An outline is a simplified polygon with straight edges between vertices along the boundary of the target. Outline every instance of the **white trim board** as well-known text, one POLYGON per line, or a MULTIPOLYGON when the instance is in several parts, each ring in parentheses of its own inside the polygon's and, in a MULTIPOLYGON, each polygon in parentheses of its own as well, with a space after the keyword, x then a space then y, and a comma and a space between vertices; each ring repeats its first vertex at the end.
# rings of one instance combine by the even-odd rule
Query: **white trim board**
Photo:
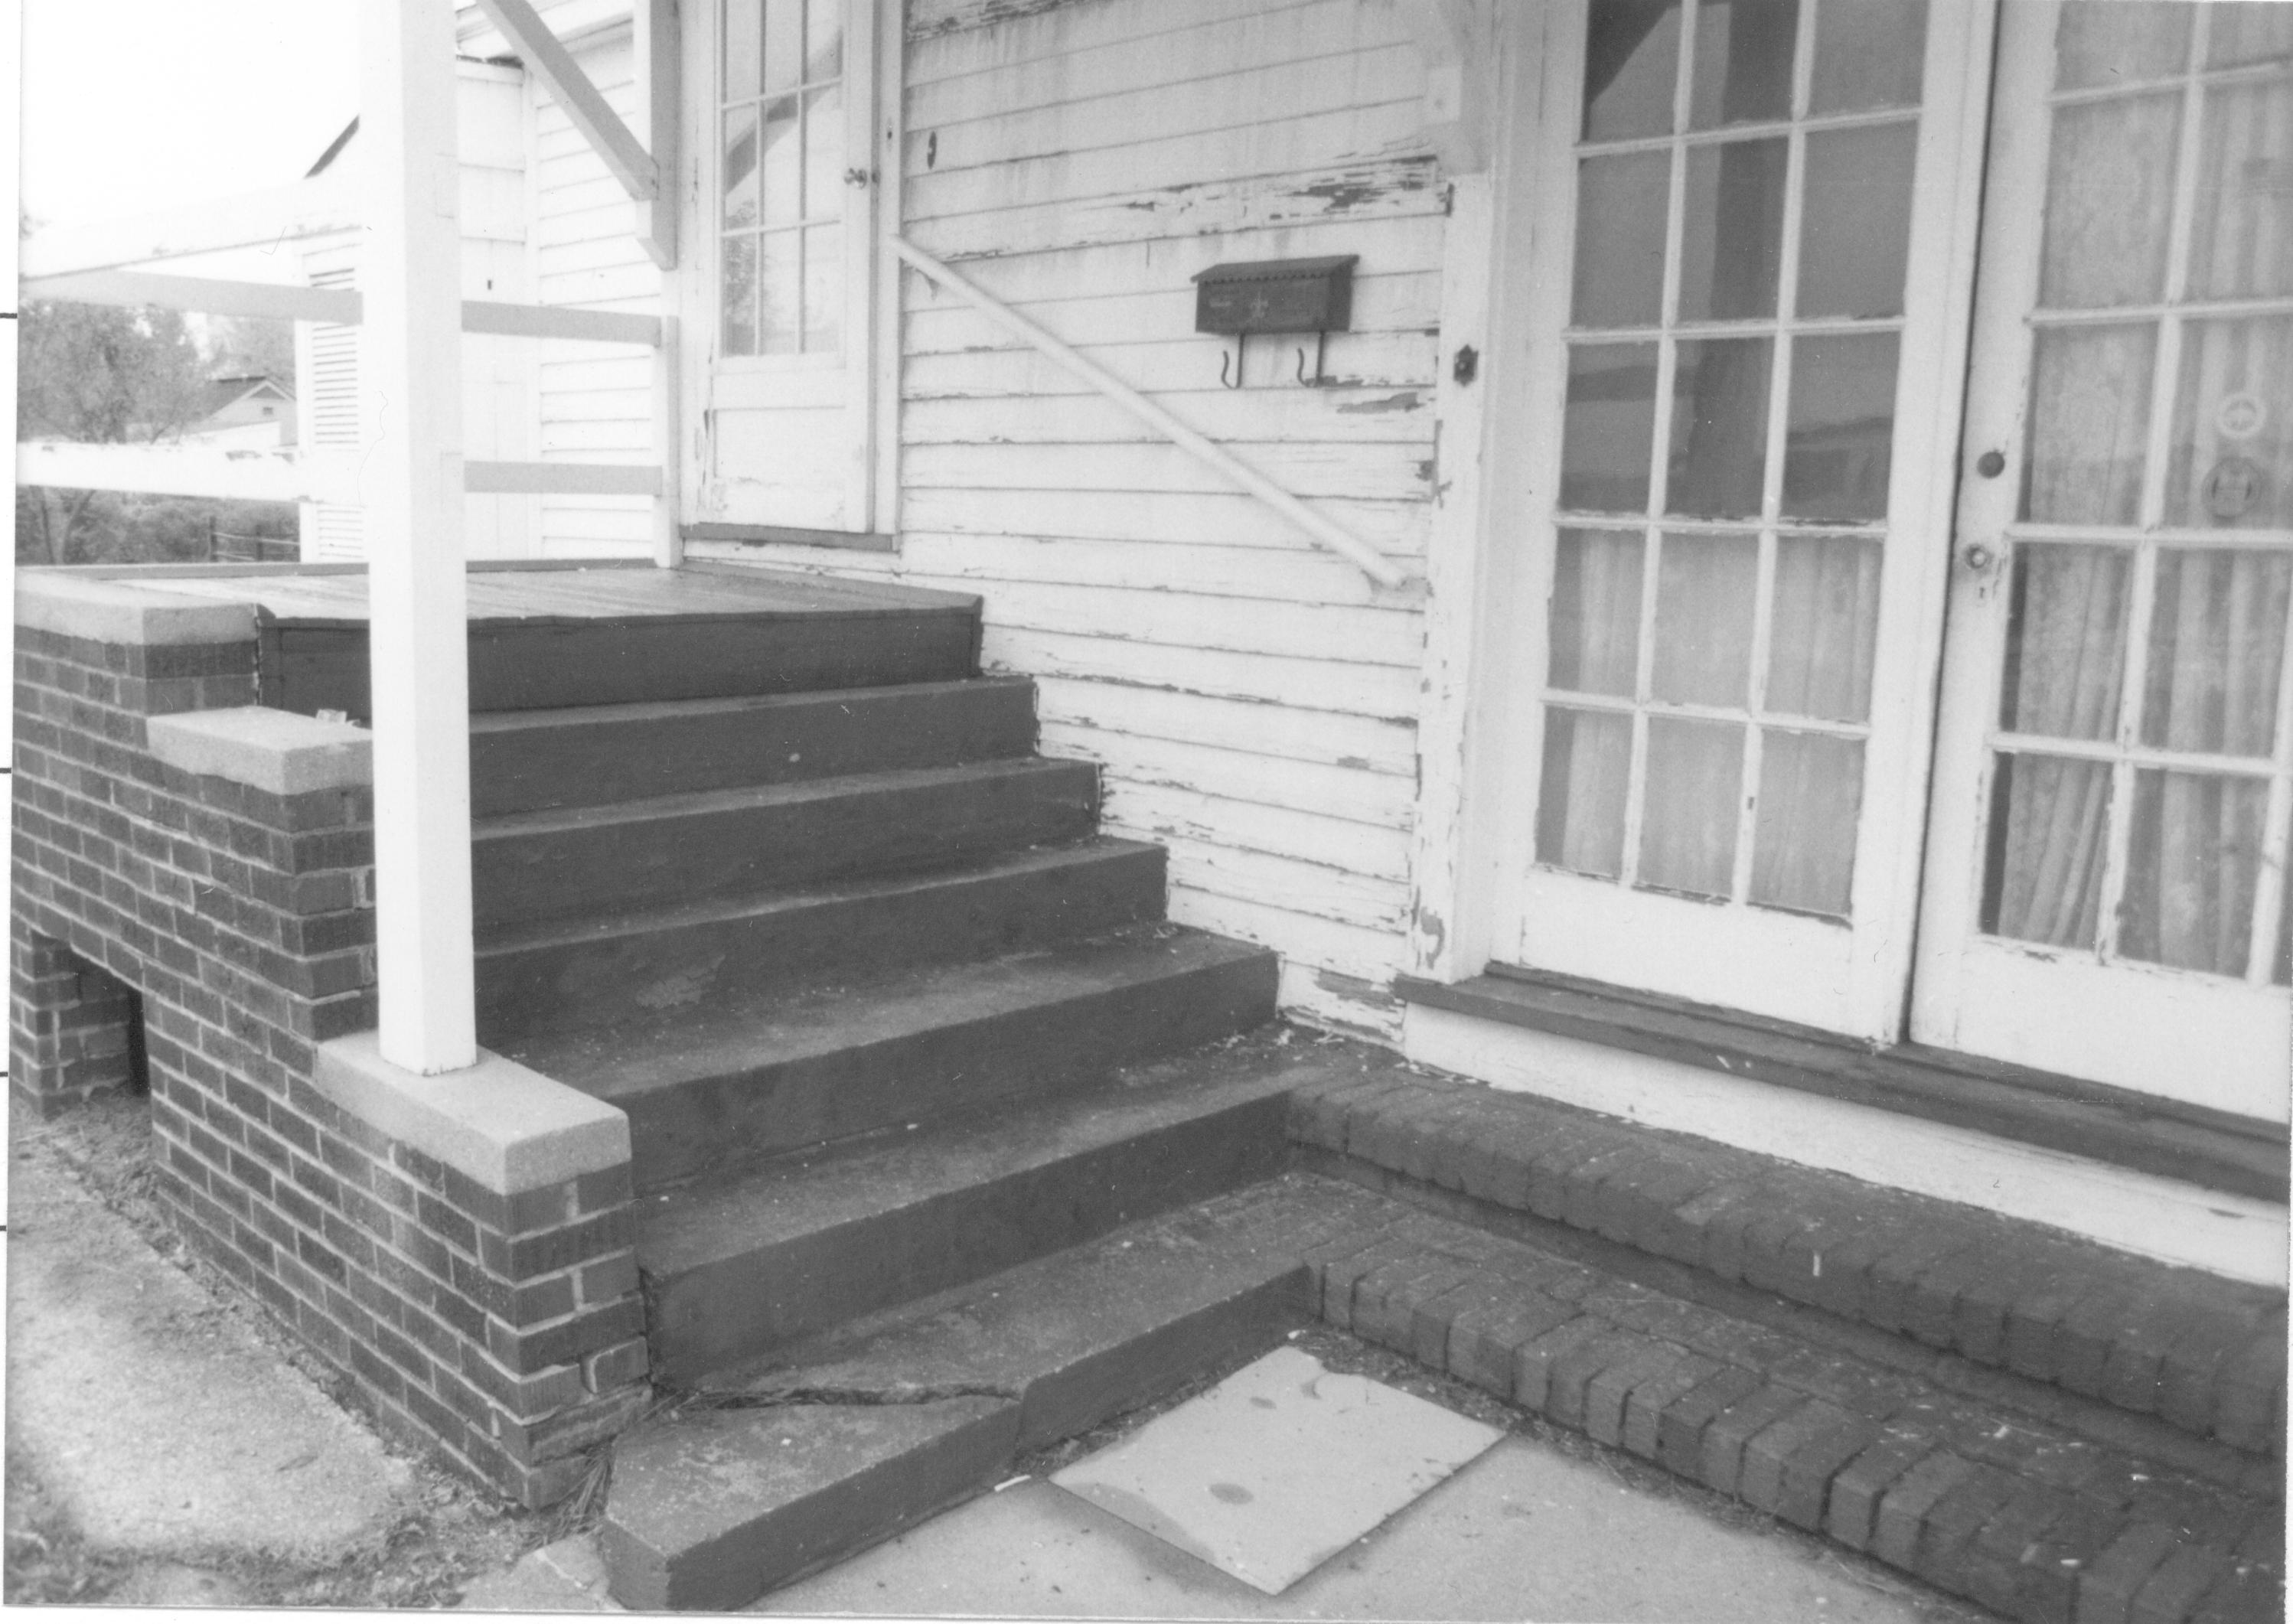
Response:
POLYGON ((2286 1206, 2219 1192, 1957 1127, 1762 1084, 1721 1072, 1414 1004, 1404 1021, 1404 1053, 1414 1062, 1570 1105, 2054 1227, 2129 1252, 2281 1290, 2288 1281, 2289 1213, 2286 1206))

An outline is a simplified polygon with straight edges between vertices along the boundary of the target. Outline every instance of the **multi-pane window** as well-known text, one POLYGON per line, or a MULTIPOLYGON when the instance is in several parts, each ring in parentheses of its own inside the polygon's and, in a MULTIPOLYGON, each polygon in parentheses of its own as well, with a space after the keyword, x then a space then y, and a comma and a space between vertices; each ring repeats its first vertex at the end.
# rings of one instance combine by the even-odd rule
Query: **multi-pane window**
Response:
POLYGON ((1922 0, 1672 0, 1671 4, 1591 5, 1577 170, 1576 223, 1535 854, 1539 864, 1649 890, 1842 919, 1848 915, 1867 742, 1926 20, 1922 0))
POLYGON ((1995 729, 1981 928, 1997 936, 2261 982, 2287 981, 2293 964, 2293 914, 2284 889, 2293 803, 2293 669, 2287 645, 2293 556, 2293 5, 2066 4, 2058 34, 2018 521, 2008 529, 2012 594, 1995 729))
POLYGON ((843 221, 846 162, 841 0, 723 0, 721 54, 719 262, 722 351, 732 356, 833 352, 840 348, 844 294, 843 221))

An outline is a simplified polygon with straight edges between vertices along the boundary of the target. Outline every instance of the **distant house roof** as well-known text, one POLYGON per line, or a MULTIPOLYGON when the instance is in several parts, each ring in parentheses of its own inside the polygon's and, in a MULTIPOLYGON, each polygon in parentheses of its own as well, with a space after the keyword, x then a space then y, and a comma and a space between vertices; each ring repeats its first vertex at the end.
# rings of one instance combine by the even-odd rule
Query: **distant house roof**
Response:
POLYGON ((265 374, 220 376, 208 380, 194 421, 203 421, 242 400, 268 390, 281 400, 291 401, 295 399, 291 384, 265 374))

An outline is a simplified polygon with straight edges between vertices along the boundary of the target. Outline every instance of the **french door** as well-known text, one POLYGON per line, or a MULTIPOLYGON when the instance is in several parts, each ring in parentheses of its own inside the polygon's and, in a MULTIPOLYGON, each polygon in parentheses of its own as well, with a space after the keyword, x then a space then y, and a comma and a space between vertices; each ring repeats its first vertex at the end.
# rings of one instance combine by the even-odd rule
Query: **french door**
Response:
POLYGON ((2290 1056, 2287 835, 2293 816, 2293 661, 2287 658, 2289 586, 2293 586, 2293 5, 2016 2, 2003 8, 1942 691, 1929 868, 1910 1030, 1917 1038, 2260 1117, 2285 1118, 2290 1056))
POLYGON ((1542 592, 1515 619, 1532 703, 1519 707, 1511 906, 1519 961, 1887 1041, 1907 1037, 2265 1117, 2286 1111, 2285 850, 2293 812, 2293 662, 2286 658, 2293 249, 2285 231, 2293 147, 2293 8, 2076 0, 1924 5, 1911 0, 1597 0, 1547 12, 1516 505, 1542 592))

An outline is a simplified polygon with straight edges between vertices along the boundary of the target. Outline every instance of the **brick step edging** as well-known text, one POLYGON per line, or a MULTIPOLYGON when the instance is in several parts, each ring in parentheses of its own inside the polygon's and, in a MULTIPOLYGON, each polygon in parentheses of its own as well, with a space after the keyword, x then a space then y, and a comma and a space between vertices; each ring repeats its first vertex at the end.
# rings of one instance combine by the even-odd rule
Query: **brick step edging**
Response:
POLYGON ((1386 1222, 1352 1229, 1308 1252, 1322 1319, 1566 1426, 2017 1620, 2172 1624, 2282 1619, 2282 1505, 2234 1493, 2045 1426, 1497 1236, 1396 1205, 1386 1222))
POLYGON ((2013 1219, 1455 1079, 1414 1071, 1396 1062, 1300 1088, 1293 1095, 1292 1136, 1302 1145, 1617 1242, 1691 1268, 2140 1415, 2255 1456, 2284 1458, 2287 1316, 2284 1295, 2149 1261, 2013 1219))

